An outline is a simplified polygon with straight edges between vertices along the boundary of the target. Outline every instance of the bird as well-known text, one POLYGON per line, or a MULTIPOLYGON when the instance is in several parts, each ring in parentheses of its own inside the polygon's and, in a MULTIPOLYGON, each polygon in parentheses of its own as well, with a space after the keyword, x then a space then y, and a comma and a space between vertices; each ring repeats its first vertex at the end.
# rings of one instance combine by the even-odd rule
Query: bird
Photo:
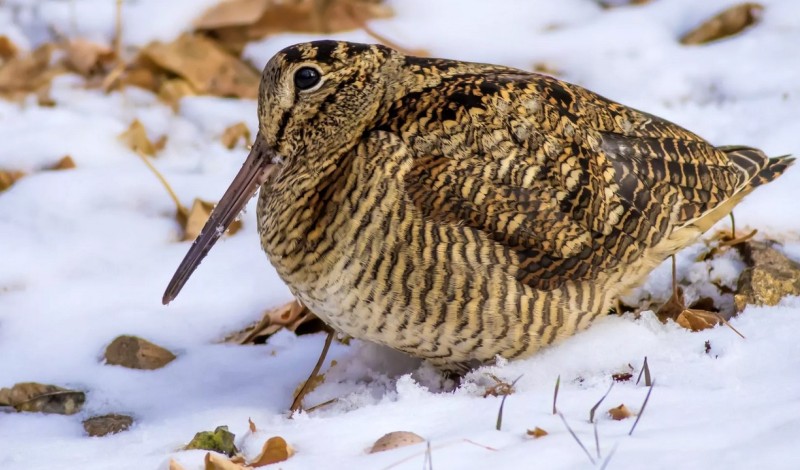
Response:
POLYGON ((256 216, 261 245, 274 269, 298 300, 336 332, 387 346, 424 360, 443 371, 462 372, 493 361, 526 357, 583 329, 610 311, 617 298, 643 282, 649 273, 671 255, 694 242, 756 187, 774 180, 794 162, 791 156, 769 158, 763 151, 745 146, 715 146, 694 133, 662 118, 619 104, 584 88, 549 76, 504 66, 411 56, 382 45, 325 40, 292 45, 275 54, 264 67, 258 94, 258 133, 249 155, 176 272, 163 297, 164 305, 172 301, 208 251, 259 189, 256 216))

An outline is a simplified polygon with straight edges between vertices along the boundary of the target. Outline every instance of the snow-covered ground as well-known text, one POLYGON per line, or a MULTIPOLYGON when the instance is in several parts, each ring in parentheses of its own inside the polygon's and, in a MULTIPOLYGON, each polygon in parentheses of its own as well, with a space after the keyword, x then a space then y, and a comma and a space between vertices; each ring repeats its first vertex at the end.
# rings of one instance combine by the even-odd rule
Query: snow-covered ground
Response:
MULTIPOLYGON (((203 451, 178 451, 196 432, 227 424, 248 456, 255 456, 268 436, 282 435, 298 452, 279 468, 420 469, 424 463, 425 444, 372 455, 365 452, 384 432, 410 430, 431 441, 433 469, 504 468, 592 468, 589 460, 552 410, 553 385, 561 377, 558 408, 594 456, 595 444, 588 411, 610 386, 612 373, 639 370, 646 355, 657 384, 634 435, 627 436, 633 420, 612 421, 604 410, 623 403, 637 413, 648 389, 632 382, 616 384, 598 412, 601 461, 616 447, 608 468, 800 468, 800 299, 785 299, 779 307, 748 309, 731 323, 748 338, 743 340, 724 327, 696 333, 658 322, 652 314, 601 319, 587 331, 532 358, 477 371, 454 393, 429 392, 430 370, 400 355, 362 342, 335 346, 329 358, 338 360, 324 384, 306 399, 308 405, 336 397, 340 400, 313 413, 286 419, 292 392, 312 368, 323 342, 322 335, 297 337, 284 331, 262 346, 223 345, 218 340, 258 318, 263 309, 291 300, 260 250, 251 206, 242 231, 218 244, 169 309, 160 304, 163 289, 186 250, 173 217, 174 206, 151 172, 116 138, 137 118, 154 137, 168 134, 167 146, 155 161, 186 205, 195 197, 217 201, 243 160, 246 149, 225 150, 218 137, 227 126, 242 121, 256 131, 255 102, 202 97, 184 98, 177 114, 149 93, 130 88, 110 95, 84 90, 76 77, 62 76, 53 85, 54 108, 0 101, 0 168, 34 170, 71 154, 78 168, 68 171, 34 173, 0 195, 0 387, 30 380, 87 390, 86 408, 76 416, 0 413, 0 467, 7 469, 165 469, 171 457, 193 470, 202 466, 203 451), (103 348, 119 334, 136 334, 175 351, 179 359, 157 371, 130 370, 101 364, 103 348), (110 412, 130 413, 137 422, 128 432, 101 438, 85 437, 81 419, 110 412), (508 381, 522 376, 505 404, 502 432, 494 429, 500 397, 483 398, 486 371, 508 381), (525 431, 539 426, 550 434, 534 441, 525 431), (248 417, 259 427, 255 435, 248 432, 248 417)), ((534 1, 396 0, 394 18, 372 22, 372 28, 408 48, 425 48, 436 56, 500 63, 525 68, 541 62, 559 71, 561 77, 686 126, 718 144, 748 144, 776 155, 800 152, 800 2, 767 0, 761 24, 734 38, 699 47, 680 46, 677 37, 734 1, 656 0, 643 6, 604 10, 591 0, 534 1)), ((113 2, 107 0, 41 1, 8 0, 0 3, 0 32, 24 47, 34 47, 52 31, 108 42, 113 31, 113 2)), ((787 254, 800 260, 800 169, 794 168, 779 180, 753 193, 736 211, 737 225, 748 225, 784 242, 787 254)), ((125 43, 142 45, 153 39, 169 40, 190 26, 192 16, 216 1, 126 1, 125 43)), ((282 34, 248 46, 244 55, 260 66, 280 47, 312 37, 282 34)), ((660 267, 647 285, 663 291, 669 276, 668 265, 660 267)), ((692 273, 690 252, 679 258, 682 273, 692 273)), ((333 37, 370 41, 364 32, 353 32, 333 37)))

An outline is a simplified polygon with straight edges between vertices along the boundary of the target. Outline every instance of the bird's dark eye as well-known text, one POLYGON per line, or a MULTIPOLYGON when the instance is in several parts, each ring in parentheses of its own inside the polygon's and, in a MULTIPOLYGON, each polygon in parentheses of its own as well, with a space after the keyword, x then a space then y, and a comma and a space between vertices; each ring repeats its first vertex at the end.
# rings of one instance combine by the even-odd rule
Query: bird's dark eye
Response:
POLYGON ((317 69, 310 67, 302 67, 295 72, 294 79, 295 86, 300 90, 307 90, 317 85, 321 79, 321 74, 317 69))

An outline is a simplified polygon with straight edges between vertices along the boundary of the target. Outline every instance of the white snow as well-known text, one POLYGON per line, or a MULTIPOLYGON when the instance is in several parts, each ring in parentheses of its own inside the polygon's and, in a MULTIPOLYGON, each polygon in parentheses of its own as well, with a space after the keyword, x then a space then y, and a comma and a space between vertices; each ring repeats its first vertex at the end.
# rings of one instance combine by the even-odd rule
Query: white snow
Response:
MULTIPOLYGON (((422 469, 425 444, 372 455, 365 452, 383 433, 408 429, 430 440, 434 469, 505 468, 592 468, 591 464, 552 409, 553 385, 560 375, 559 409, 594 457, 595 445, 588 411, 610 386, 612 372, 639 372, 645 355, 657 384, 634 435, 628 436, 633 420, 612 421, 604 411, 622 403, 638 413, 648 389, 632 382, 616 384, 598 411, 598 430, 603 459, 616 447, 608 468, 800 469, 800 340, 800 299, 792 298, 773 308, 750 307, 731 322, 747 340, 722 327, 697 333, 659 323, 652 314, 604 318, 582 333, 531 358, 476 370, 455 393, 438 393, 434 371, 398 353, 354 340, 351 346, 335 345, 329 358, 337 361, 324 383, 306 399, 309 404, 340 400, 311 414, 286 419, 292 392, 314 365, 324 337, 280 333, 261 346, 221 345, 221 338, 258 318, 264 309, 292 299, 261 252, 252 209, 243 216, 244 229, 217 245, 169 308, 160 305, 162 291, 190 244, 178 242, 172 202, 148 169, 116 137, 139 118, 153 138, 168 134, 167 146, 155 161, 186 205, 195 197, 217 200, 241 164, 245 149, 226 150, 218 140, 225 127, 243 120, 255 134, 255 103, 206 97, 185 98, 177 115, 148 93, 132 89, 109 95, 83 89, 75 77, 60 77, 53 86, 54 108, 0 102, 0 168, 35 170, 71 154, 78 166, 72 171, 33 173, 0 195, 0 387, 34 380, 88 391, 85 409, 76 416, 0 413, 0 466, 5 469, 166 469, 170 457, 193 469, 201 468, 204 452, 179 450, 196 432, 227 424, 248 456, 255 456, 268 436, 282 435, 298 452, 278 468, 422 469), (136 334, 175 351, 179 359, 158 371, 136 371, 101 364, 103 348, 119 334, 136 334), (131 430, 111 437, 89 438, 83 434, 81 419, 109 412, 131 413, 137 421, 131 430), (521 376, 514 394, 506 399, 502 432, 494 429, 500 397, 482 398, 489 372, 509 381, 521 376), (524 433, 538 425, 550 434, 535 441, 524 433), (248 417, 260 430, 249 434, 248 417)), ((719 144, 748 144, 776 155, 800 152, 800 60, 800 3, 766 0, 762 23, 738 36, 702 47, 680 47, 676 38, 734 0, 660 0, 641 6, 603 10, 590 0, 547 1, 395 1, 396 18, 371 22, 373 28, 407 48, 425 48, 435 56, 499 63, 526 68, 545 62, 566 78, 619 101, 675 121, 719 144)), ((50 38, 49 32, 108 41, 113 31, 113 2, 93 0, 55 1, 12 0, 0 3, 0 32, 29 49, 50 38)), ((794 168, 776 182, 754 192, 735 211, 740 232, 748 225, 784 242, 787 254, 800 260, 800 169, 794 168)), ((176 37, 213 1, 126 1, 124 40, 129 47, 176 37)), ((704 247, 700 243, 679 255, 679 276, 697 283, 692 296, 708 295, 709 279, 731 286, 743 265, 733 254, 708 262, 694 262, 704 247)), ((317 36, 281 35, 248 45, 244 56, 260 66, 282 46, 317 36)), ((669 263, 655 271, 642 290, 661 300, 669 295, 669 263)), ((368 42, 369 36, 359 30, 334 37, 368 42)))

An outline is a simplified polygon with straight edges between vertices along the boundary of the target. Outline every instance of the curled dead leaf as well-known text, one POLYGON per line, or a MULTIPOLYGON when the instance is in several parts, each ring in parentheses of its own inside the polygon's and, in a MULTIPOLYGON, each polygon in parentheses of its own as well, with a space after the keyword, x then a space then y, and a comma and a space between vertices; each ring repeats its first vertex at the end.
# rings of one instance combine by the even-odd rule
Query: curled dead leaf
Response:
POLYGON ((537 426, 532 430, 528 429, 526 434, 536 439, 543 437, 549 434, 548 433, 548 432, 541 428, 537 426))
POLYGON ((4 61, 16 57, 18 53, 18 49, 14 43, 5 35, 0 35, 0 58, 4 61))
POLYGON ((56 46, 52 44, 44 44, 28 54, 16 56, 7 60, 0 68, 0 93, 8 94, 15 92, 27 93, 35 91, 44 86, 49 85, 51 79, 63 70, 51 64, 51 58, 56 46))
POLYGON ((696 309, 684 309, 675 320, 677 324, 692 331, 699 331, 713 327, 721 323, 721 319, 719 315, 713 312, 696 309))
POLYGON ((13 387, 0 389, 0 406, 11 406, 18 411, 49 413, 69 415, 79 412, 85 401, 85 396, 84 392, 62 388, 57 386, 32 382, 17 383, 13 387))
POLYGON ((82 75, 87 76, 100 71, 112 65, 116 58, 115 53, 109 47, 91 42, 84 39, 73 39, 65 46, 65 61, 68 68, 82 75))
POLYGON ((254 467, 260 467, 287 460, 294 454, 294 449, 288 445, 284 438, 276 436, 268 439, 263 446, 260 454, 251 462, 247 465, 254 467))
POLYGON ((685 45, 696 45, 710 42, 737 34, 743 30, 759 21, 764 8, 761 4, 748 2, 735 5, 717 14, 683 36, 679 41, 685 45))
POLYGON ((425 441, 422 437, 412 432, 404 431, 389 432, 376 441, 368 453, 375 453, 415 444, 417 444, 425 441))
POLYGON ((21 171, 9 170, 0 170, 0 192, 4 191, 13 185, 18 180, 25 176, 25 173, 21 171))
POLYGON ((245 470, 248 468, 221 455, 210 452, 206 454, 204 461, 204 470, 245 470))
POLYGON ((196 92, 226 97, 236 97, 253 99, 257 98, 260 75, 254 68, 229 53, 220 44, 209 38, 194 34, 184 34, 171 43, 153 42, 141 51, 142 55, 160 67, 185 79, 196 92))
POLYGON ((240 344, 262 344, 273 334, 284 328, 297 334, 307 334, 316 333, 324 329, 324 324, 308 309, 298 301, 293 301, 281 306, 265 311, 260 321, 240 331, 227 336, 224 341, 240 344))
POLYGON ((60 159, 56 163, 52 165, 47 168, 49 170, 63 170, 76 168, 76 164, 70 155, 66 155, 60 159))
POLYGON ((611 408, 608 412, 613 420, 622 420, 630 417, 634 414, 623 404, 622 404, 617 407, 611 408))
POLYGON ((196 92, 189 82, 181 78, 174 78, 163 81, 158 90, 158 95, 160 99, 172 107, 176 111, 178 110, 178 106, 181 99, 186 96, 192 96, 196 95, 196 92))
POLYGON ((252 143, 250 130, 244 122, 240 122, 226 128, 221 137, 222 144, 229 149, 233 149, 241 139, 243 141, 245 146, 250 146, 252 143))
MULTIPOLYGON (((194 240, 200 233, 216 204, 212 202, 195 198, 191 207, 185 214, 179 211, 177 215, 177 219, 184 229, 183 241, 194 240)), ((241 220, 237 219, 230 225, 226 232, 230 236, 241 230, 242 224, 241 220)))
POLYGON ((143 124, 137 119, 135 119, 126 131, 119 135, 120 140, 133 151, 142 153, 149 156, 155 156, 156 152, 156 149, 153 143, 148 136, 143 124))

